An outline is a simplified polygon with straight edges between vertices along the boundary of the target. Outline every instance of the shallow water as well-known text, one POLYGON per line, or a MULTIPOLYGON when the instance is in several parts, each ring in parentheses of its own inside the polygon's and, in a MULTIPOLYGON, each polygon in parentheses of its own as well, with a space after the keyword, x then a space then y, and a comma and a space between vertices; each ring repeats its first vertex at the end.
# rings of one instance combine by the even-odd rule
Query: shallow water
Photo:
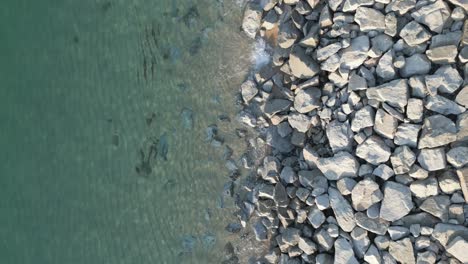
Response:
POLYGON ((178 1, 172 0, 117 0, 113 1, 85 0, 41 1, 9 0, 3 1, 0 13, 0 121, 0 162, 0 263, 220 263, 223 245, 231 238, 223 229, 230 217, 229 201, 225 201, 225 209, 221 209, 220 194, 224 183, 228 180, 222 148, 214 148, 205 141, 205 127, 217 123, 224 141, 234 149, 234 159, 238 158, 246 144, 235 136, 235 95, 249 68, 251 45, 239 30, 241 11, 239 4, 233 1, 211 0, 178 1), (220 121, 219 115, 227 115, 233 122, 220 121))

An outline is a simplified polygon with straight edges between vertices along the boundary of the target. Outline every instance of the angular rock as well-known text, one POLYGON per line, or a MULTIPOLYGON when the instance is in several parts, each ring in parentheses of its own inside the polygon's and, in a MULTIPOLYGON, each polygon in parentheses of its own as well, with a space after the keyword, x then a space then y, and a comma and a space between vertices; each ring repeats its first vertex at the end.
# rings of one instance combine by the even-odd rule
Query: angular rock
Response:
POLYGON ((273 99, 267 101, 264 108, 264 113, 270 116, 272 116, 279 112, 281 112, 289 109, 292 104, 292 102, 288 100, 282 99, 273 99))
POLYGON ((397 129, 398 123, 397 119, 392 116, 385 111, 381 109, 378 109, 375 116, 374 129, 376 133, 384 137, 389 139, 393 139, 397 129))
POLYGON ((386 102, 392 106, 397 107, 401 109, 407 105, 409 95, 407 81, 406 79, 398 79, 381 85, 376 87, 367 89, 366 94, 369 99, 373 99, 382 102, 386 102))
POLYGON ((415 155, 408 146, 400 146, 395 149, 390 159, 395 174, 403 174, 409 172, 412 166, 416 160, 416 156, 415 155))
POLYGON ((357 183, 356 182, 354 179, 346 177, 339 180, 338 180, 336 184, 339 191, 342 195, 347 195, 351 194, 352 190, 357 183))
POLYGON ((451 12, 449 7, 444 1, 438 0, 431 4, 420 7, 418 10, 414 11, 411 15, 416 21, 429 27, 433 31, 437 33, 441 33, 444 26, 447 21, 450 17, 451 12))
POLYGON ((350 153, 342 151, 329 158, 319 158, 317 165, 318 168, 328 180, 338 180, 347 177, 356 177, 359 169, 359 164, 357 160, 350 153))
POLYGON ((365 255, 364 254, 364 259, 367 263, 372 264, 379 264, 383 261, 382 260, 379 250, 372 244, 368 249, 365 255))
POLYGON ((328 188, 328 192, 330 200, 330 205, 335 215, 337 221, 339 225, 343 230, 347 232, 351 232, 354 228, 356 226, 353 209, 346 199, 341 195, 339 191, 333 188, 328 188))
POLYGON ((420 209, 438 218, 444 222, 448 222, 448 208, 451 203, 450 199, 448 196, 442 195, 438 195, 440 196, 432 196, 424 200, 424 202, 420 205, 420 209))
POLYGON ((380 59, 378 64, 376 70, 377 75, 383 79, 389 80, 394 79, 396 72, 393 65, 393 59, 395 55, 394 54, 393 50, 390 50, 384 54, 380 59))
POLYGON ((403 238, 407 236, 410 232, 408 228, 401 226, 390 226, 388 230, 388 232, 390 236, 391 239, 395 241, 403 238))
POLYGON ((294 246, 298 244, 300 239, 300 230, 295 228, 289 227, 287 228, 285 228, 282 234, 281 234, 283 242, 291 246, 294 246))
POLYGON ((466 251, 467 251, 468 245, 468 240, 460 236, 456 237, 450 241, 446 248, 447 252, 449 253, 457 259, 462 263, 468 263, 468 255, 466 251))
POLYGON ((461 187, 458 179, 455 172, 449 171, 448 171, 439 176, 438 179, 439 186, 442 192, 447 194, 451 194, 455 192, 456 191, 461 190, 461 187))
POLYGON ((320 228, 318 232, 314 234, 314 238, 317 243, 325 250, 327 251, 333 248, 333 246, 335 239, 332 237, 330 235, 324 228, 320 228))
POLYGON ((374 169, 373 174, 383 179, 383 180, 387 180, 391 177, 395 175, 393 169, 385 164, 381 164, 374 169))
POLYGON ((425 77, 425 82, 428 90, 431 91, 439 91, 439 92, 452 94, 463 84, 463 80, 458 71, 449 65, 444 65, 437 70, 434 74, 425 77))
POLYGON ((352 191, 351 196, 352 204, 354 209, 358 211, 362 211, 366 210, 374 204, 379 202, 383 199, 383 195, 379 188, 378 184, 372 180, 368 178, 366 178, 355 185, 352 191))
POLYGON ((384 235, 387 231, 389 226, 389 222, 379 218, 373 219, 370 218, 365 214, 361 212, 357 212, 355 215, 356 224, 360 227, 369 231, 370 232, 380 235, 384 235))
POLYGON ((277 183, 275 186, 274 192, 273 199, 278 207, 287 207, 289 203, 289 198, 287 194, 286 190, 282 183, 277 183))
POLYGON ((337 153, 341 151, 351 151, 353 140, 352 140, 354 135, 351 129, 348 121, 342 122, 335 120, 328 124, 326 128, 326 134, 333 152, 333 153, 337 153))
POLYGON ((459 146, 461 147, 456 147, 451 149, 446 155, 447 156, 447 160, 453 167, 457 168, 461 168, 468 164, 468 147, 467 147, 459 146))
POLYGON ((466 168, 458 169, 456 172, 458 176, 461 188, 464 195, 465 201, 466 202, 468 203, 468 167, 464 167, 466 168))
POLYGON ((426 51, 426 54, 429 60, 436 64, 450 64, 455 62, 455 58, 457 57, 458 53, 457 47, 454 45, 448 45, 450 46, 446 46, 434 48, 426 51))
POLYGON ((320 69, 316 62, 311 57, 306 54, 304 49, 296 45, 292 50, 289 59, 289 64, 292 74, 296 77, 302 79, 308 79, 313 77, 319 73, 320 69))
POLYGON ((455 101, 459 104, 465 107, 465 108, 468 107, 468 86, 465 86, 457 95, 455 101))
POLYGON ((347 240, 343 238, 340 238, 335 241, 334 247, 335 245, 335 250, 334 263, 337 264, 357 264, 359 263, 356 258, 354 254, 352 245, 347 240))
POLYGON ((419 180, 417 180, 412 183, 411 182, 410 189, 411 191, 414 196, 420 199, 424 199, 438 194, 438 183, 436 178, 434 177, 428 177, 430 178, 419 180))
POLYGON ((410 177, 417 179, 424 179, 428 177, 428 172, 422 168, 415 164, 414 164, 408 174, 409 174, 410 177))
POLYGON ((440 115, 435 115, 425 118, 423 126, 421 135, 419 140, 418 149, 427 148, 433 148, 445 145, 455 141, 456 139, 457 129, 455 125, 451 120, 444 116, 440 115))
POLYGON ((395 182, 387 181, 384 186, 384 196, 381 207, 380 214, 380 218, 389 221, 395 221, 403 217, 409 213, 413 207, 413 204, 411 198, 411 193, 410 188, 404 185, 395 182))
POLYGON ((336 43, 331 44, 322 48, 317 49, 317 60, 322 61, 326 60, 326 59, 335 54, 342 48, 342 44, 340 42, 336 42, 336 43))
POLYGON ((259 221, 252 225, 252 228, 253 230, 257 241, 264 241, 268 239, 268 232, 264 225, 259 221))
POLYGON ((291 48, 298 39, 301 33, 295 26, 293 21, 291 19, 280 24, 279 32, 278 34, 277 41, 279 46, 284 49, 291 48))
POLYGON ((375 9, 364 7, 360 6, 362 7, 357 8, 354 18, 354 21, 360 26, 360 30, 364 32, 373 31, 371 30, 380 31, 384 31, 386 27, 385 22, 385 17, 382 13, 375 9))
POLYGON ((308 131, 312 124, 311 123, 311 119, 307 115, 296 113, 292 114, 291 113, 288 117, 288 122, 292 128, 294 128, 298 131, 302 133, 304 133, 308 131))
POLYGON ((356 112, 354 117, 351 123, 351 130, 355 132, 358 132, 363 129, 367 127, 372 127, 374 124, 374 118, 375 114, 374 109, 370 106, 366 106, 356 112))
POLYGON ((355 73, 352 73, 350 77, 348 85, 348 89, 352 91, 360 90, 364 90, 368 88, 367 84, 366 79, 360 76, 355 73))
POLYGON ((408 101, 408 103, 406 111, 407 117, 412 121, 418 123, 422 121, 424 108, 423 105, 423 101, 420 99, 414 98, 410 98, 408 101))
POLYGON ((405 78, 407 78, 416 75, 423 75, 428 74, 431 68, 431 63, 428 59, 426 55, 420 54, 415 54, 405 59, 405 64, 400 70, 400 75, 405 78))
POLYGON ((460 142, 468 141, 468 112, 466 112, 464 113, 459 115, 457 119, 457 124, 456 124, 458 132, 457 135, 457 141, 462 141, 460 142))
POLYGON ((248 36, 253 39, 255 38, 257 32, 260 28, 262 15, 262 10, 260 6, 254 2, 249 2, 244 12, 244 15, 242 23, 242 28, 247 35, 248 36))
POLYGON ((454 239, 459 236, 463 237, 466 241, 468 238, 468 228, 461 225, 448 224, 444 223, 440 223, 436 224, 433 231, 431 235, 433 239, 437 240, 444 248, 454 239))
POLYGON ((282 169, 282 170, 280 174, 280 178, 283 182, 287 184, 291 184, 297 181, 298 179, 298 178, 295 172, 292 167, 286 166, 282 169))
POLYGON ((318 207, 313 207, 310 211, 307 217, 307 218, 309 222, 313 227, 317 229, 318 228, 325 222, 326 218, 322 211, 317 208, 318 207))
POLYGON ((425 28, 415 21, 411 21, 411 22, 405 25, 401 30, 399 34, 401 38, 403 38, 408 45, 410 46, 414 46, 425 43, 427 41, 431 38, 431 35, 425 28))
POLYGON ((295 95, 294 102, 294 108, 300 113, 307 113, 321 106, 320 101, 321 92, 318 88, 312 87, 313 88, 309 88, 302 90, 301 90, 295 95))
POLYGON ((389 250, 390 255, 402 264, 415 264, 416 262, 414 255, 414 251, 413 246, 410 239, 406 238, 398 241, 390 241, 389 250))
POLYGON ((350 70, 358 68, 366 59, 368 55, 367 55, 369 48, 369 38, 366 34, 352 39, 350 46, 340 51, 341 55, 340 63, 342 68, 345 69, 350 70))
POLYGON ((251 80, 246 80, 241 86, 241 92, 244 102, 247 103, 252 99, 253 99, 258 92, 258 90, 255 82, 251 80))
POLYGON ((307 238, 302 238, 302 236, 299 240, 298 246, 305 254, 310 255, 314 254, 317 250, 317 247, 315 243, 311 240, 307 238))
POLYGON ((418 125, 406 123, 404 123, 399 126, 398 127, 396 133, 395 132, 394 143, 397 145, 405 145, 411 147, 417 147, 418 134, 422 126, 418 125))
POLYGON ((434 148, 432 149, 423 149, 421 150, 419 155, 418 156, 418 161, 422 168, 428 171, 435 171, 443 169, 446 167, 446 160, 444 148, 434 148))
POLYGON ((378 164, 386 162, 389 158, 391 154, 390 149, 383 141, 383 140, 376 136, 371 136, 362 143, 358 145, 356 151, 356 155, 361 158, 374 165, 378 165, 378 164))

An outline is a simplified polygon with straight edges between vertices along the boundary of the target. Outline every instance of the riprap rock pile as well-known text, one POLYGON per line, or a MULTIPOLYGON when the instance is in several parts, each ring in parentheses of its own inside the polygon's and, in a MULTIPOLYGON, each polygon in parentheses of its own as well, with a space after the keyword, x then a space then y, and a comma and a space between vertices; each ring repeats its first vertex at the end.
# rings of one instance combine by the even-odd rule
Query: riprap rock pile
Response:
POLYGON ((241 206, 239 216, 242 226, 250 225, 258 240, 271 242, 271 249, 258 263, 468 263, 468 112, 468 87, 465 81, 468 71, 468 24, 466 17, 468 2, 457 0, 328 0, 263 0, 258 2, 252 1, 247 4, 242 27, 250 38, 265 38, 272 48, 271 62, 256 72, 241 88, 244 107, 237 118, 247 126, 258 129, 271 150, 258 167, 257 184, 240 187, 249 192, 241 206))

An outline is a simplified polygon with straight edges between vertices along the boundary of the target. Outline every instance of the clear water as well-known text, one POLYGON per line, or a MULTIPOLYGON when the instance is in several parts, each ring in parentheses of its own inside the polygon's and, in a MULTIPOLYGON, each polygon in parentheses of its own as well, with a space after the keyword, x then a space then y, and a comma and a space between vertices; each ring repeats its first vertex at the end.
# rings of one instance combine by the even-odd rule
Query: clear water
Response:
POLYGON ((235 94, 249 67, 251 46, 239 30, 242 8, 234 1, 210 0, 60 0, 27 1, 23 0, 3 0, 0 9, 0 179, 0 263, 42 264, 67 263, 220 263, 223 245, 230 239, 224 229, 230 214, 228 209, 220 209, 219 194, 228 178, 222 155, 222 148, 214 148, 205 142, 205 127, 217 123, 226 143, 234 149, 235 160, 241 153, 244 143, 234 135, 235 94), (154 140, 159 156, 150 158, 151 173, 137 172, 136 166, 142 167, 141 150, 146 161, 154 140), (228 115, 234 122, 219 121, 218 115, 228 115), (193 128, 189 121, 193 111, 193 128))

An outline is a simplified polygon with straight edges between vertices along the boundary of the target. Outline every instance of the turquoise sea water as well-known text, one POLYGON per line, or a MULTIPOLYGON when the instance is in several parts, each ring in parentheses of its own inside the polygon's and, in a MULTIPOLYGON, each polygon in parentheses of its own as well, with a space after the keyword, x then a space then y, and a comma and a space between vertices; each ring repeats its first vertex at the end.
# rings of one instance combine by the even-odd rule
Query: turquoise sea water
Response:
POLYGON ((233 132, 237 126, 234 120, 234 96, 248 69, 250 45, 239 30, 241 9, 238 3, 219 0, 176 1, 172 0, 80 0, 44 1, 4 0, 0 9, 0 184, 0 263, 22 264, 123 263, 220 263, 223 245, 230 239, 223 229, 229 219, 229 209, 221 209, 219 196, 224 182, 228 180, 221 148, 215 148, 205 142, 205 127, 217 123, 225 142, 234 149, 235 160, 245 145, 233 132))

